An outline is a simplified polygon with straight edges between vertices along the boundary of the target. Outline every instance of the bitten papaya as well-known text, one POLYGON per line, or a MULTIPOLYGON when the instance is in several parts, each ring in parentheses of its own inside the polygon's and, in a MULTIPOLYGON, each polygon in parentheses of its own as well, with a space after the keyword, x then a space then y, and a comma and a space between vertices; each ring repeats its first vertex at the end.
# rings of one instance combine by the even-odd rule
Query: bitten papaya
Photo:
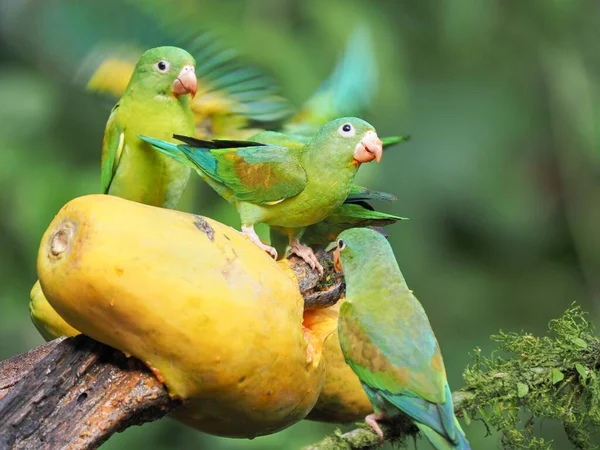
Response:
POLYGON ((97 340, 143 360, 167 386, 170 395, 184 399, 184 405, 176 410, 174 417, 205 432, 228 437, 252 437, 278 431, 306 417, 316 402, 324 381, 323 343, 337 325, 330 313, 313 313, 310 321, 303 325, 303 300, 291 271, 276 262, 238 231, 208 218, 144 205, 107 195, 90 195, 73 199, 61 209, 43 236, 38 256, 38 274, 43 292, 51 305, 70 326, 97 340))

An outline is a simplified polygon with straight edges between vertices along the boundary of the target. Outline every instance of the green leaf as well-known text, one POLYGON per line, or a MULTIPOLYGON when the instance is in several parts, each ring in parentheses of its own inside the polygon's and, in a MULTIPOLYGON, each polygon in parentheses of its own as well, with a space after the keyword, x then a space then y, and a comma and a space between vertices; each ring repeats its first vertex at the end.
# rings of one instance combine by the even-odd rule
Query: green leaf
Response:
POLYGON ((576 337, 572 337, 571 340, 572 343, 577 346, 583 349, 587 348, 588 346, 587 342, 580 338, 576 337))
POLYGON ((471 419, 467 411, 465 410, 463 410, 463 418, 467 426, 469 426, 471 422, 471 419))
POLYGON ((555 368, 553 368, 552 371, 552 381, 553 385, 563 380, 565 376, 564 375, 561 371, 555 368))
POLYGON ((517 393, 519 398, 522 398, 528 394, 529 390, 529 389, 528 385, 524 383, 518 382, 517 385, 517 393))
POLYGON ((576 362, 575 367, 581 378, 584 382, 587 378, 587 374, 588 376, 587 370, 584 366, 579 363, 577 363, 576 362))

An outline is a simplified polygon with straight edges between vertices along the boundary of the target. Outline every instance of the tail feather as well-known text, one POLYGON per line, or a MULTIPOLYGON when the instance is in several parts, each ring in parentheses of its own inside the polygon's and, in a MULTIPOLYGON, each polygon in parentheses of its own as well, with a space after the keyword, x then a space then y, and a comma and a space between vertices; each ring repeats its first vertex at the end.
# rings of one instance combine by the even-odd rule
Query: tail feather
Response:
POLYGON ((138 136, 139 138, 148 143, 156 150, 193 169, 200 174, 203 179, 208 175, 213 176, 216 169, 216 162, 210 153, 209 148, 199 147, 192 147, 188 145, 179 145, 156 139, 145 136, 138 136))
POLYGON ((438 433, 430 427, 424 424, 415 421, 416 425, 429 441, 436 450, 471 450, 471 447, 458 423, 456 423, 457 433, 457 442, 452 442, 442 435, 438 433))
POLYGON ((326 220, 331 223, 346 224, 352 226, 360 226, 377 225, 381 226, 391 224, 401 220, 406 220, 406 218, 375 210, 368 202, 356 202, 343 204, 331 213, 326 220))
POLYGON ((231 202, 233 198, 232 191, 218 181, 215 177, 217 166, 216 161, 210 152, 210 148, 202 147, 195 147, 187 145, 179 145, 156 139, 145 136, 138 136, 139 138, 148 143, 156 150, 191 168, 220 195, 226 200, 231 202))
POLYGON ((352 228, 359 227, 375 227, 380 228, 395 223, 400 220, 406 220, 401 217, 374 210, 368 203, 364 202, 345 203, 335 210, 324 220, 306 228, 302 238, 303 242, 307 245, 311 246, 324 247, 335 240, 342 231, 352 228))
POLYGON ((405 135, 407 136, 393 136, 385 137, 381 138, 381 139, 384 151, 385 150, 389 149, 390 146, 410 140, 410 135, 405 135))
POLYGON ((354 185, 351 188, 350 192, 345 201, 345 203, 359 203, 359 202, 376 200, 385 201, 396 201, 397 197, 391 194, 384 192, 371 190, 365 187, 354 185))
POLYGON ((139 136, 139 138, 144 141, 148 143, 155 149, 160 152, 189 167, 194 168, 196 167, 188 160, 180 147, 176 144, 171 143, 153 138, 145 136, 139 136))
POLYGON ((451 394, 448 386, 446 383, 446 400, 443 404, 433 403, 422 398, 399 394, 392 394, 385 391, 379 392, 386 400, 409 416, 427 437, 437 450, 455 449, 460 450, 470 450, 469 444, 459 423, 454 414, 451 394))

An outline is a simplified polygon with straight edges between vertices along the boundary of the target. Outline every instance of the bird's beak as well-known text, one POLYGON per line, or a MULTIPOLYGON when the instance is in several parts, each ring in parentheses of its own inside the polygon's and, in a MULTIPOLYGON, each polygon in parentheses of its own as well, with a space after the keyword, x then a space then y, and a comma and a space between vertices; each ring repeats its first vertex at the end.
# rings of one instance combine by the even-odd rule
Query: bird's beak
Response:
POLYGON ((334 268, 337 273, 342 273, 343 271, 341 264, 340 257, 340 251, 338 247, 336 247, 333 253, 333 258, 334 268))
POLYGON ((197 90, 197 78, 195 74, 194 66, 190 65, 185 65, 181 70, 174 82, 173 81, 172 90, 173 93, 176 97, 190 93, 193 98, 196 94, 197 90))
POLYGON ((360 142, 356 146, 354 152, 354 160, 360 163, 367 163, 375 159, 379 164, 383 153, 383 143, 379 138, 375 131, 370 130, 366 132, 360 142))

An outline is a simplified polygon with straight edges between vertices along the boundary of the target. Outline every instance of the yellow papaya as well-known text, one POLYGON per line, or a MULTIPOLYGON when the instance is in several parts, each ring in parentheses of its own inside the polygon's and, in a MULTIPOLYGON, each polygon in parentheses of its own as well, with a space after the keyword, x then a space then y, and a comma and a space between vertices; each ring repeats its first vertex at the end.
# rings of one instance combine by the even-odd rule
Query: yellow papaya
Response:
MULTIPOLYGON (((325 382, 322 388, 316 404, 305 419, 316 421, 335 423, 348 423, 361 420, 367 415, 373 412, 372 407, 356 375, 345 362, 340 346, 337 330, 326 341, 322 357, 325 361, 325 382)), ((73 336, 79 333, 57 314, 44 296, 38 280, 31 291, 30 309, 33 323, 45 340, 51 340, 61 336, 73 336)), ((327 309, 334 315, 329 317, 336 321, 340 305, 346 300, 342 299, 335 305, 327 309)))
POLYGON ((106 195, 91 195, 73 199, 61 209, 43 236, 40 246, 37 268, 42 289, 52 307, 72 327, 93 338, 144 361, 166 385, 170 395, 184 399, 184 405, 174 412, 175 418, 208 433, 232 437, 253 437, 278 431, 306 417, 316 402, 324 380, 323 343, 336 327, 336 321, 329 312, 310 313, 310 320, 303 326, 303 300, 291 271, 276 263, 245 236, 232 228, 205 217, 153 207, 106 195))
POLYGON ((80 333, 71 326, 54 310, 45 297, 42 291, 39 280, 34 285, 30 292, 30 300, 29 305, 30 315, 32 322, 43 338, 47 341, 52 340, 61 336, 66 336, 71 337, 80 333))
MULTIPOLYGON (((357 376, 346 363, 339 342, 337 327, 334 332, 325 342, 323 357, 326 362, 326 378, 317 402, 307 417, 308 420, 336 423, 348 423, 363 420, 365 416, 373 412, 372 406, 357 376)), ((340 306, 346 299, 342 299, 333 306, 327 308, 335 317, 336 323, 340 306)))

